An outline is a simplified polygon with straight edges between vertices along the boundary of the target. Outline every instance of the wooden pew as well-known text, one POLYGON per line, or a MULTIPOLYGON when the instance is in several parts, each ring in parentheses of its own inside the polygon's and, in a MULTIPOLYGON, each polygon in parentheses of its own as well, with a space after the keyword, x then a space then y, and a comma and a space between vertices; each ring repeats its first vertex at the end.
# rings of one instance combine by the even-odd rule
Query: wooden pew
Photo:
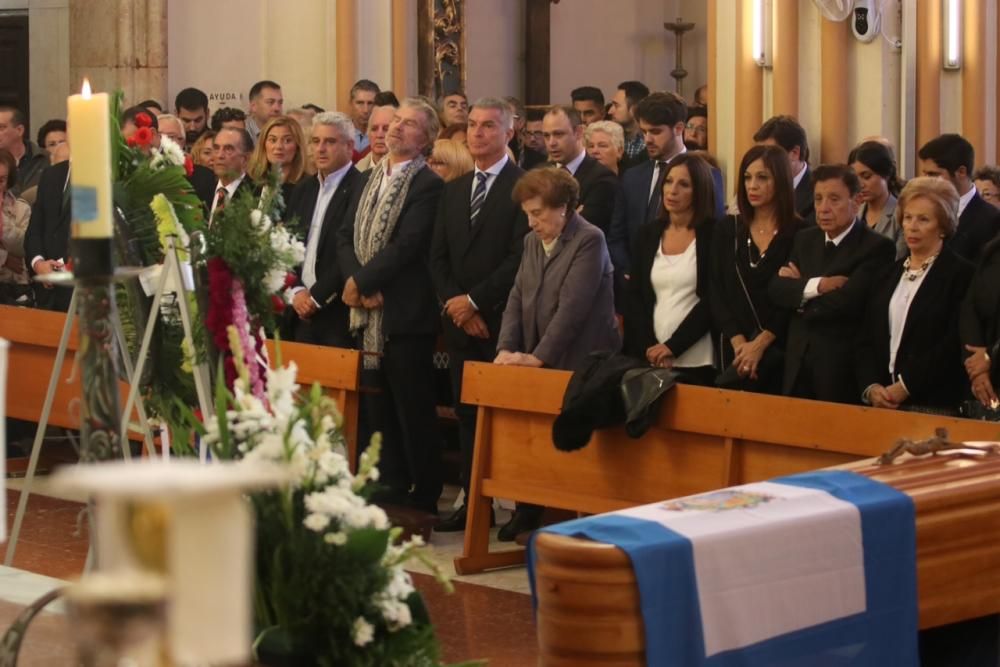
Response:
POLYGON ((523 563, 524 549, 489 552, 489 516, 493 496, 587 513, 600 513, 733 485, 842 464, 881 454, 899 437, 926 438, 943 425, 955 440, 1000 440, 1000 424, 690 386, 676 386, 665 398, 659 419, 640 441, 629 438, 621 427, 597 432, 586 447, 573 453, 557 451, 551 441, 551 428, 572 373, 470 362, 464 368, 462 401, 479 407, 469 506, 463 555, 455 559, 456 572, 466 574, 523 563))
MULTIPOLYGON (((65 314, 40 310, 0 305, 0 336, 11 341, 9 361, 7 416, 37 422, 41 410, 65 320, 65 314)), ((299 369, 298 382, 305 388, 317 382, 334 397, 344 417, 344 432, 351 466, 356 459, 361 356, 359 351, 286 342, 281 342, 280 356, 283 363, 295 361, 299 369)), ((79 414, 75 404, 80 394, 79 372, 73 373, 73 355, 68 354, 59 376, 62 380, 57 388, 49 423, 56 426, 75 429, 79 427, 79 414)), ((68 348, 70 353, 78 349, 75 324, 68 348)), ((273 341, 267 341, 268 352, 272 361, 277 359, 273 341)), ((127 396, 128 385, 120 382, 121 397, 127 396)))

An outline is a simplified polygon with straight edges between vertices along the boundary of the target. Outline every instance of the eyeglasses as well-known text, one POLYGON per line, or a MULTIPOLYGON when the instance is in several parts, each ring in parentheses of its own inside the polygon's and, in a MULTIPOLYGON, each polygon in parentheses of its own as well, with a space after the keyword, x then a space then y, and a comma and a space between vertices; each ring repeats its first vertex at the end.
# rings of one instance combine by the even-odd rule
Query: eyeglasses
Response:
POLYGON ((690 123, 685 126, 687 130, 688 130, 696 134, 707 134, 707 127, 698 125, 690 124, 690 123))

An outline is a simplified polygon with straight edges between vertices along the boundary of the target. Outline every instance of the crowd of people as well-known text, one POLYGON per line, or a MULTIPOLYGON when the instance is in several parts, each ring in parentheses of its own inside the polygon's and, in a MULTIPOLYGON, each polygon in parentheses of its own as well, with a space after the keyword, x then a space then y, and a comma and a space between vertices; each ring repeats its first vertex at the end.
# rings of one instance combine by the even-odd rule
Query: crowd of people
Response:
MULTIPOLYGON (((919 175, 905 184, 897 173, 893 146, 882 137, 865 138, 837 163, 810 166, 807 132, 794 118, 779 115, 764 122, 738 167, 734 197, 728 203, 718 165, 707 149, 708 115, 703 86, 691 104, 672 92, 652 92, 639 81, 622 82, 608 103, 599 87, 575 88, 567 105, 526 108, 517 98, 481 98, 470 105, 464 94, 400 99, 365 79, 352 86, 347 114, 308 105, 286 111, 279 83, 261 80, 250 89, 248 110, 223 108, 210 115, 207 95, 191 87, 178 93, 172 114, 150 99, 123 113, 123 134, 137 132, 137 113, 151 116, 153 131, 187 149, 196 164, 190 182, 204 205, 206 221, 241 192, 258 192, 276 171, 287 207, 285 219, 296 222, 307 249, 283 324, 286 337, 314 344, 357 347, 381 389, 363 408, 371 429, 384 433, 382 476, 388 500, 434 513, 442 490, 440 438, 437 433, 433 357, 440 335, 450 356, 452 396, 460 397, 464 361, 573 370, 592 352, 620 352, 677 372, 681 382, 880 407, 1000 418, 996 388, 1000 309, 1000 169, 976 165, 972 144, 957 134, 940 135, 919 148, 919 175)), ((28 276, 62 269, 68 237, 66 124, 50 120, 31 143, 19 110, 0 107, 0 189, 3 217, 0 278, 16 303, 31 299, 28 276)), ((469 484, 476 422, 475 410, 457 403, 463 484, 469 484)), ((505 541, 538 524, 539 508, 524 506, 499 533, 505 541)), ((42 308, 65 308, 68 297, 57 288, 36 287, 33 297, 42 308)), ((439 531, 465 528, 465 507, 440 522, 439 531)))

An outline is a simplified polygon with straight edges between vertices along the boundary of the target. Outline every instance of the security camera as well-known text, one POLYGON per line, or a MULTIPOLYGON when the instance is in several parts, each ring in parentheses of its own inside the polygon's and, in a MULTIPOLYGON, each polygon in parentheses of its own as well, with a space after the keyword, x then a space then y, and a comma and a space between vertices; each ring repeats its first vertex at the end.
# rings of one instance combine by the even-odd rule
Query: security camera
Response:
POLYGON ((854 5, 852 21, 852 28, 854 35, 860 42, 867 43, 872 41, 880 34, 881 22, 880 13, 877 4, 877 0, 855 0, 854 5))

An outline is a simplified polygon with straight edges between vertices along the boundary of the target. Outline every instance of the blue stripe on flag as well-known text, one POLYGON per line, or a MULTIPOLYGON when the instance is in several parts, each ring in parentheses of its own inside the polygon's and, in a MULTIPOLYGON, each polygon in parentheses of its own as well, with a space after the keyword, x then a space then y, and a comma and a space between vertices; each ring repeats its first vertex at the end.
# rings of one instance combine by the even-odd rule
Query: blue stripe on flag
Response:
MULTIPOLYGON (((545 527, 543 531, 574 537, 581 537, 618 546, 630 556, 638 585, 645 632, 647 659, 649 665, 663 664, 690 665, 703 663, 705 652, 696 584, 692 546, 689 540, 657 523, 615 515, 603 515, 598 518, 585 518, 545 527), (675 615, 678 603, 696 613, 675 615), (669 662, 653 662, 652 656, 670 656, 669 662)), ((535 593, 535 554, 534 535, 529 543, 528 566, 533 598, 537 604, 535 593)))
MULTIPOLYGON (((691 543, 685 537, 657 523, 614 515, 600 515, 546 527, 544 531, 613 544, 623 549, 631 559, 638 584, 646 638, 647 664, 654 667, 700 665, 708 667, 795 666, 905 667, 918 665, 915 518, 913 502, 906 494, 863 476, 845 471, 827 471, 777 478, 769 481, 820 490, 859 507, 863 542, 866 594, 866 612, 783 635, 744 648, 723 652, 706 659, 691 543), (688 609, 692 613, 676 614, 676 609, 688 609)), ((534 600, 535 592, 535 553, 533 540, 529 544, 528 567, 534 600)))

